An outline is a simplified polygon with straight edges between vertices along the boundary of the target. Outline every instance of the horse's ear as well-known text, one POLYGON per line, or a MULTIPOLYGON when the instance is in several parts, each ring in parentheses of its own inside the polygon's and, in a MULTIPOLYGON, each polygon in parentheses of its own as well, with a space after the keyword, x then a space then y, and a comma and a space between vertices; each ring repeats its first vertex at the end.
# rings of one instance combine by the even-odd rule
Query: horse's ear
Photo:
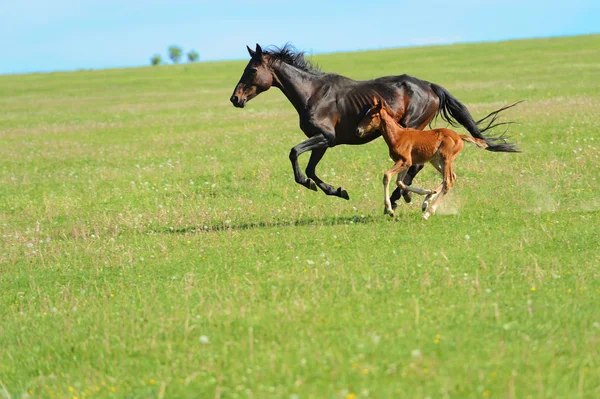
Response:
POLYGON ((255 55, 255 51, 253 50, 248 46, 247 45, 247 49, 250 56, 253 57, 255 55))
POLYGON ((255 50, 258 55, 261 57, 263 52, 261 47, 257 42, 256 46, 256 50, 255 50))

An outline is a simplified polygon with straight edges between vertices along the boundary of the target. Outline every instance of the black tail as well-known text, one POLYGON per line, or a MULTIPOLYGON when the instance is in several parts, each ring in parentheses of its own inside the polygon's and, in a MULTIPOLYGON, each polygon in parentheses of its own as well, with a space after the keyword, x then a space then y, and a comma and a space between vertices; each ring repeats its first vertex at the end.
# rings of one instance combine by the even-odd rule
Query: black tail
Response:
POLYGON ((430 87, 439 99, 439 106, 437 114, 452 126, 457 127, 456 122, 465 127, 473 137, 485 140, 488 144, 486 150, 494 152, 519 152, 515 144, 507 142, 503 135, 496 137, 485 137, 482 133, 502 125, 509 125, 514 122, 500 122, 496 123, 500 112, 513 107, 522 101, 517 102, 494 111, 478 121, 475 121, 466 107, 445 89, 437 84, 430 83, 430 87), (487 122, 487 126, 481 128, 480 125, 487 122))

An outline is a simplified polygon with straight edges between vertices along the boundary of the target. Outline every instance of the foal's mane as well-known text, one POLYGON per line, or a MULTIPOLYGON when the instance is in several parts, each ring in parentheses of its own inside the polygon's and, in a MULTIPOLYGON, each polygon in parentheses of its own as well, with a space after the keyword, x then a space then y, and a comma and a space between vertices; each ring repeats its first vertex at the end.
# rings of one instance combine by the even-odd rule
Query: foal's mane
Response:
POLYGON ((318 65, 311 62, 305 59, 305 52, 297 50, 294 46, 287 42, 283 47, 272 46, 262 51, 266 54, 270 56, 269 59, 271 63, 276 61, 283 62, 314 75, 321 75, 323 74, 318 65))

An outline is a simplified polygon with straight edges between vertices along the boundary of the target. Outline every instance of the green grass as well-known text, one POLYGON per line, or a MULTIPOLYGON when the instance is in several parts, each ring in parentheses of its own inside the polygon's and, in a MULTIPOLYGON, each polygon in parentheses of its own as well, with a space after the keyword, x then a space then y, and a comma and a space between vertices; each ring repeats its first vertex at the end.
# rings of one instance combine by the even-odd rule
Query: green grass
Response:
MULTIPOLYGON (((342 146, 329 150, 317 171, 324 180, 349 191, 350 202, 328 197, 295 184, 288 156, 290 148, 304 139, 294 109, 276 88, 262 94, 241 111, 227 101, 244 67, 243 61, 134 69, 0 76, 0 397, 89 398, 426 398, 600 398, 600 202, 597 196, 600 176, 600 36, 577 37, 405 49, 316 56, 323 69, 362 79, 404 72, 441 84, 463 101, 477 118, 511 101, 528 100, 504 116, 521 123, 510 130, 524 153, 498 155, 467 146, 456 163, 457 183, 439 214, 424 223, 418 204, 401 205, 394 220, 383 216, 382 172, 391 165, 383 139, 364 146, 342 146)), ((417 179, 418 186, 432 187, 440 181, 429 166, 417 179)))

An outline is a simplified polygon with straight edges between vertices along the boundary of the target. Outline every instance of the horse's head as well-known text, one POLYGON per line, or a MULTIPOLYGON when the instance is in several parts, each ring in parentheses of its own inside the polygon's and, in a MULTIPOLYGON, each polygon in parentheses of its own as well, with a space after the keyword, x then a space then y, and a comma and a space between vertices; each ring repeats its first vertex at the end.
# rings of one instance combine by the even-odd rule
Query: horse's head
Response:
POLYGON ((382 113, 386 113, 386 107, 380 99, 376 95, 373 98, 373 103, 367 111, 362 119, 359 123, 356 130, 357 135, 362 138, 375 131, 381 130, 382 118, 382 113))
POLYGON ((235 107, 243 108, 247 102, 262 92, 267 90, 273 85, 273 76, 270 68, 268 64, 268 55, 264 54, 260 45, 256 44, 256 50, 253 50, 247 46, 251 58, 244 71, 237 85, 234 90, 230 100, 235 107))

